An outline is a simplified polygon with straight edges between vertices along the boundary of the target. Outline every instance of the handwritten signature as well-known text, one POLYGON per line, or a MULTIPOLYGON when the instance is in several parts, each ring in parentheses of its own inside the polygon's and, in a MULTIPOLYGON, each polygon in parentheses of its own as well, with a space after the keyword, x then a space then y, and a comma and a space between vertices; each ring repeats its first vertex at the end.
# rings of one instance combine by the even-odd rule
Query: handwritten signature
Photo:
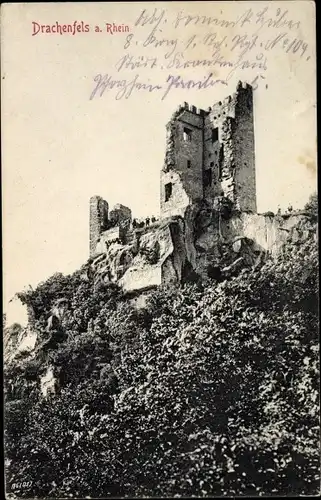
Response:
POLYGON ((137 91, 160 94, 162 101, 175 89, 202 90, 218 85, 224 85, 240 71, 247 71, 246 75, 253 73, 253 81, 257 87, 259 79, 264 79, 268 69, 268 55, 278 50, 297 55, 297 60, 306 61, 310 59, 308 43, 302 38, 301 21, 292 18, 287 9, 268 7, 246 9, 233 19, 227 18, 221 10, 217 16, 191 15, 182 10, 174 13, 158 8, 141 10, 134 24, 136 32, 126 35, 123 47, 124 52, 114 65, 116 73, 98 74, 94 77, 94 86, 90 95, 90 100, 103 96, 105 92, 112 92, 117 100, 128 99, 137 91), (208 72, 202 79, 191 79, 191 75, 185 76, 185 70, 202 69, 208 72), (171 37, 165 37, 167 25, 171 25, 171 37), (150 71, 155 74, 156 82, 151 84, 150 71), (179 28, 180 36, 174 36, 179 28), (193 32, 193 26, 197 26, 197 31, 193 32), (148 70, 147 76, 142 75, 148 70), (124 77, 119 76, 125 72, 124 77))
POLYGON ((165 84, 153 84, 140 81, 137 73, 134 78, 128 81, 127 79, 114 79, 111 75, 107 74, 103 75, 99 74, 94 78, 95 86, 90 95, 90 100, 92 100, 96 97, 102 97, 106 90, 116 90, 115 100, 127 99, 132 95, 134 91, 144 91, 151 92, 163 90, 161 100, 164 100, 172 89, 191 89, 202 90, 213 87, 218 84, 227 85, 227 81, 213 78, 213 73, 211 73, 199 80, 187 79, 183 79, 181 75, 168 75, 165 84))

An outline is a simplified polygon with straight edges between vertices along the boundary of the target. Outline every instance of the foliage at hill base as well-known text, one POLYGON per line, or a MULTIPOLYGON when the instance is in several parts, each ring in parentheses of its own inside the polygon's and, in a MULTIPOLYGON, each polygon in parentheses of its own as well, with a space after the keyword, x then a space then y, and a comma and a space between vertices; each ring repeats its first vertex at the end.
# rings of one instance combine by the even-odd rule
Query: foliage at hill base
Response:
POLYGON ((41 344, 34 357, 5 368, 5 451, 7 460, 6 489, 21 498, 126 496, 133 497, 267 495, 316 495, 320 490, 320 462, 318 296, 318 257, 315 237, 316 221, 311 219, 309 223, 313 230, 304 242, 289 242, 279 260, 269 260, 256 270, 245 269, 237 276, 219 283, 214 281, 159 289, 150 295, 146 309, 135 310, 115 285, 95 285, 83 269, 71 276, 56 275, 21 298, 35 309, 35 327, 45 338, 47 317, 58 298, 67 298, 67 310, 57 330, 51 333, 54 342, 41 344), (39 395, 39 375, 48 366, 54 366, 59 376, 59 393, 46 400, 39 395), (24 482, 32 485, 25 489, 14 486, 24 482))

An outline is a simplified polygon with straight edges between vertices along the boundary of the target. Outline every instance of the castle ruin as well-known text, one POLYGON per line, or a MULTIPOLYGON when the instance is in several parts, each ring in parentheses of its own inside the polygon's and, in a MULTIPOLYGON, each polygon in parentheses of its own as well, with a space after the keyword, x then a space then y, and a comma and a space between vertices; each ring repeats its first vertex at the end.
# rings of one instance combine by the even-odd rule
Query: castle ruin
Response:
POLYGON ((187 206, 204 199, 209 207, 216 208, 224 197, 229 200, 236 210, 256 212, 255 157, 254 146, 253 93, 250 85, 239 83, 237 90, 233 95, 215 104, 206 111, 190 106, 186 103, 175 112, 167 126, 167 139, 165 163, 161 173, 161 212, 163 216, 176 215, 184 215, 187 206))
POLYGON ((132 219, 131 209, 119 204, 109 211, 108 203, 99 196, 92 197, 90 201, 90 259, 97 279, 117 282, 127 291, 141 291, 169 282, 182 282, 191 272, 201 277, 213 275, 213 269, 233 269, 237 266, 252 265, 266 252, 276 254, 280 249, 288 233, 297 221, 296 216, 284 217, 257 213, 256 191, 255 146, 253 108, 253 91, 250 85, 239 82, 235 93, 216 103, 205 111, 184 103, 173 114, 167 126, 165 160, 160 175, 160 221, 138 228, 132 219))

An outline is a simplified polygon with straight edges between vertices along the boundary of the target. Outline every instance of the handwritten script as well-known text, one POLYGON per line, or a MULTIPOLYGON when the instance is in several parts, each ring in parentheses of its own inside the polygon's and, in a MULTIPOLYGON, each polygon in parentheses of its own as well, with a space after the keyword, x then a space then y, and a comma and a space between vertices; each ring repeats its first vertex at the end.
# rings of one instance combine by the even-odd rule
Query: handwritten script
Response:
POLYGON ((254 89, 264 82, 271 60, 281 53, 288 54, 296 64, 307 64, 311 57, 309 45, 302 37, 301 21, 292 17, 287 9, 270 6, 262 6, 247 8, 233 19, 225 17, 222 11, 214 7, 218 12, 215 16, 191 15, 183 10, 175 12, 157 8, 141 10, 135 20, 132 32, 124 35, 120 41, 123 45, 123 53, 117 57, 113 66, 95 74, 89 100, 97 99, 109 93, 115 100, 128 99, 138 92, 157 93, 162 101, 176 89, 191 89, 203 91, 217 85, 226 85, 236 75, 242 80, 242 73, 252 74, 251 83, 254 89), (197 69, 197 78, 191 78, 191 71, 194 76, 197 69))

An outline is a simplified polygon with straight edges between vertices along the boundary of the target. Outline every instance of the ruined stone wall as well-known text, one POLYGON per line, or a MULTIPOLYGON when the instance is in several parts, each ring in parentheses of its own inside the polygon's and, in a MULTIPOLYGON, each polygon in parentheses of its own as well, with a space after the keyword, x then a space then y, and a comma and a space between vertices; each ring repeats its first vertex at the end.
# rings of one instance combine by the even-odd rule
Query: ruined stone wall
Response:
POLYGON ((175 215, 179 215, 183 217, 185 213, 186 209, 191 202, 191 200, 186 191, 185 186, 183 182, 181 173, 174 170, 167 173, 162 172, 161 177, 161 217, 167 217, 175 215), (170 198, 166 203, 165 198, 165 186, 172 183, 172 193, 170 198))
POLYGON ((90 256, 94 255, 96 251, 97 242, 99 241, 100 235, 107 227, 108 223, 108 203, 99 196, 95 196, 90 198, 90 219, 89 223, 90 229, 90 256))
POLYGON ((188 107, 186 104, 178 109, 167 126, 167 136, 165 162, 164 167, 161 173, 161 213, 163 217, 175 215, 183 215, 187 206, 197 200, 203 198, 202 172, 203 158, 204 110, 198 110, 193 106, 188 107), (169 184, 171 192, 169 196, 165 189, 169 184))
POLYGON ((220 179, 221 183, 221 193, 225 198, 229 199, 235 208, 238 208, 238 202, 235 187, 236 182, 235 178, 237 166, 234 154, 235 147, 233 139, 234 119, 229 117, 227 117, 222 124, 221 131, 221 159, 220 161, 221 175, 220 179))
POLYGON ((205 118, 204 137, 204 175, 208 169, 212 169, 212 181, 210 186, 204 186, 204 199, 208 202, 209 206, 213 207, 218 197, 223 196, 228 196, 233 199, 234 194, 231 189, 233 176, 233 169, 234 167, 232 155, 232 121, 235 115, 235 108, 236 96, 227 96, 223 101, 219 101, 209 108, 205 118), (213 131, 217 131, 217 138, 213 141, 213 131))
POLYGON ((110 223, 115 226, 116 224, 119 228, 119 238, 124 242, 125 242, 127 234, 130 228, 132 219, 132 214, 131 210, 127 207, 121 204, 116 204, 112 210, 111 210, 109 215, 110 223))
POLYGON ((204 197, 211 206, 215 206, 218 197, 222 196, 228 198, 234 205, 235 209, 256 212, 256 206, 255 154, 252 87, 240 82, 235 93, 216 103, 209 109, 205 121, 204 150, 204 173, 208 169, 212 169, 212 184, 204 189, 204 197), (218 139, 213 142, 212 138, 213 130, 218 130, 218 139))
POLYGON ((220 183, 220 176, 221 146, 220 138, 221 132, 221 125, 215 124, 215 126, 213 125, 208 116, 205 120, 204 137, 204 167, 203 176, 204 198, 212 208, 215 198, 220 195, 221 190, 220 183), (212 132, 213 128, 218 128, 218 139, 215 141, 212 140, 212 132), (205 178, 206 172, 211 171, 211 182, 206 184, 205 178))
POLYGON ((118 225, 123 221, 131 221, 132 217, 132 214, 131 209, 121 204, 116 204, 112 210, 110 212, 109 216, 110 222, 114 224, 114 225, 118 225))
POLYGON ((255 148, 254 133, 253 102, 253 94, 251 86, 238 84, 236 96, 234 129, 233 138, 235 162, 236 162, 235 183, 236 196, 238 204, 238 208, 242 211, 251 211, 255 213, 257 211, 256 196, 255 148))
POLYGON ((117 203, 109 213, 108 203, 99 196, 95 196, 90 199, 90 256, 93 256, 98 253, 106 251, 106 242, 119 238, 125 242, 127 233, 130 229, 132 217, 132 211, 127 207, 117 203))

